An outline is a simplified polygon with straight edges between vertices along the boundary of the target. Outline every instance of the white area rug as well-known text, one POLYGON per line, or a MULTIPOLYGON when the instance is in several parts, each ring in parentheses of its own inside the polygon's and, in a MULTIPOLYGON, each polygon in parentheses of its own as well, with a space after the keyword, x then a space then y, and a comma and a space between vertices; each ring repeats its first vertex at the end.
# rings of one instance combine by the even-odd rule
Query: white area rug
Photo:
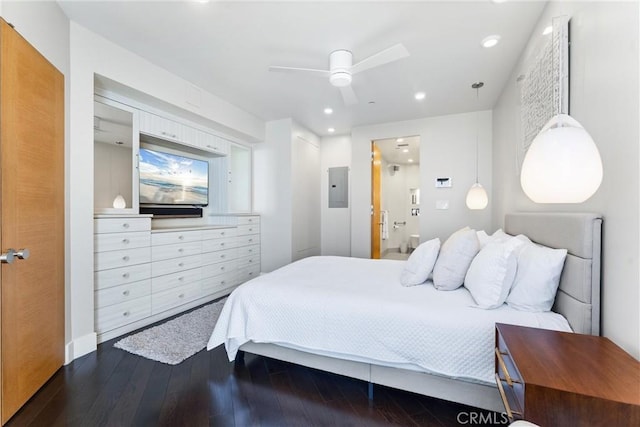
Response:
POLYGON ((203 349, 207 343, 216 323, 226 299, 224 299, 191 312, 159 325, 127 337, 115 343, 114 347, 124 350, 137 355, 171 365, 175 365, 179 363, 203 349))

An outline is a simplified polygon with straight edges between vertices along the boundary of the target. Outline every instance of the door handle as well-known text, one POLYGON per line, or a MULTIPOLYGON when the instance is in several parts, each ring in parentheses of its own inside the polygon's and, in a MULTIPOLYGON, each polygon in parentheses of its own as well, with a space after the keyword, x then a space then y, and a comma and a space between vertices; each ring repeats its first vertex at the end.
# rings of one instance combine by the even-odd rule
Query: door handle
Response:
POLYGON ((30 256, 30 251, 26 248, 22 248, 15 252, 15 256, 19 258, 20 259, 28 259, 30 256))
POLYGON ((4 253, 0 254, 0 262, 9 264, 13 263, 13 262, 15 258, 15 250, 10 248, 11 249, 8 249, 6 253, 4 253))

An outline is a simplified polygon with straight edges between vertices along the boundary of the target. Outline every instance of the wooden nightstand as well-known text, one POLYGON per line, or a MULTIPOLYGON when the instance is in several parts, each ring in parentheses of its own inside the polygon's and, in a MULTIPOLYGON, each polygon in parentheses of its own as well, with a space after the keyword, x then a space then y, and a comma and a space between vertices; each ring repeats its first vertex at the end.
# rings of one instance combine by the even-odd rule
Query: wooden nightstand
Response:
POLYGON ((596 425, 609 426, 640 425, 640 363, 606 338, 503 324, 496 324, 496 359, 495 364, 496 380, 508 415, 516 419, 524 419, 542 426, 596 425))

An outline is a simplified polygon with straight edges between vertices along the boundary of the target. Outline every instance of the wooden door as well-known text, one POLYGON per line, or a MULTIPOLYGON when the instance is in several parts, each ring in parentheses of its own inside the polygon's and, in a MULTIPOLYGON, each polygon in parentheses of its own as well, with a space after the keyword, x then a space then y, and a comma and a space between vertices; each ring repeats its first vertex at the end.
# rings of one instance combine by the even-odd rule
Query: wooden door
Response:
POLYGON ((1 361, 0 414, 3 425, 64 363, 64 95, 64 76, 3 20, 0 19, 0 224, 0 245, 2 253, 7 253, 9 249, 28 249, 30 256, 24 259, 15 258, 11 264, 2 263, 0 274, 0 352, 1 361))
POLYGON ((380 250, 381 212, 380 182, 381 178, 381 154, 379 149, 373 141, 372 143, 371 184, 372 191, 371 198, 372 202, 371 227, 371 259, 380 259, 380 250))

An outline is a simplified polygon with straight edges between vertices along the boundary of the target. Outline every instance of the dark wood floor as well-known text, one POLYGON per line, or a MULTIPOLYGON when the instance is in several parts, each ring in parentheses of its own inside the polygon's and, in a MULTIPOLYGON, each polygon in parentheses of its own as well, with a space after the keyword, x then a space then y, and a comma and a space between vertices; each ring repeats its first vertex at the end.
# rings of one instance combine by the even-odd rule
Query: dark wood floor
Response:
POLYGON ((85 356, 62 368, 9 422, 8 426, 288 426, 439 426, 480 425, 469 421, 482 418, 504 424, 502 416, 460 405, 376 385, 373 402, 367 399, 367 383, 352 379, 262 357, 247 354, 244 364, 229 363, 222 346, 210 351, 203 350, 180 364, 171 366, 133 355, 113 347, 114 340, 99 345, 97 351, 85 356))

